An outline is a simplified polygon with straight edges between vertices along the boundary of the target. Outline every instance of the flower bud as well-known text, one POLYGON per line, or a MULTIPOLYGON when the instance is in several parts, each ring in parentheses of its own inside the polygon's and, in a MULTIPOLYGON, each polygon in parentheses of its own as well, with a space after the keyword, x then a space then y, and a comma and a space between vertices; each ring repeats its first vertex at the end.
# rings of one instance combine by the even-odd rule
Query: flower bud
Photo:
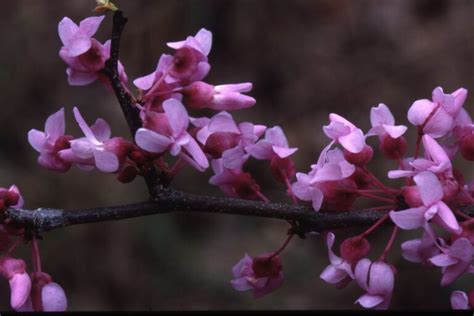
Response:
POLYGON ((350 209, 352 205, 355 201, 357 197, 357 193, 353 191, 357 189, 356 183, 350 178, 340 180, 336 181, 329 181, 317 184, 317 186, 321 191, 323 193, 324 199, 322 208, 332 210, 345 210, 350 209))
POLYGON ((207 138, 206 143, 204 147, 204 151, 212 156, 212 158, 217 159, 221 158, 223 152, 231 148, 233 148, 238 144, 237 135, 233 133, 227 132, 217 132, 212 134, 207 138))
POLYGON ((459 148, 462 156, 467 160, 472 161, 474 161, 474 134, 470 133, 468 134, 467 134, 463 137, 462 138, 459 144, 459 148))
POLYGON ((350 163, 359 167, 363 167, 365 166, 372 160, 373 156, 373 151, 372 147, 371 147, 366 144, 365 143, 364 147, 361 152, 357 153, 352 153, 344 149, 344 158, 350 163))
POLYGON ((131 148, 131 143, 125 140, 124 138, 120 137, 114 137, 104 142, 104 144, 105 150, 114 154, 118 157, 120 163, 123 163, 131 148))
POLYGON ((295 175, 296 171, 294 162, 289 158, 281 158, 277 156, 275 156, 271 159, 270 166, 270 170, 275 179, 280 182, 284 183, 295 175))
POLYGON ((343 259, 349 262, 354 263, 367 256, 371 249, 370 244, 367 239, 360 237, 353 237, 345 240, 341 243, 340 248, 340 253, 343 259))
POLYGON ((380 137, 380 141, 379 148, 384 156, 385 156, 389 159, 397 160, 403 158, 406 153, 407 149, 407 142, 403 136, 396 138, 392 138, 387 134, 380 137))
POLYGON ((419 207, 423 205, 419 190, 417 186, 405 186, 403 187, 402 188, 402 195, 406 203, 411 207, 419 207))
POLYGON ((214 90, 214 86, 201 81, 197 81, 186 87, 182 90, 183 96, 183 103, 192 108, 199 109, 204 107, 212 100, 215 93, 214 90))
POLYGON ((135 167, 131 166, 127 166, 118 174, 117 178, 118 180, 119 181, 123 183, 129 183, 133 181, 136 177, 138 173, 137 169, 135 167))
POLYGON ((272 255, 271 253, 255 257, 252 264, 252 269, 254 273, 257 278, 266 277, 276 276, 280 273, 282 269, 281 261, 278 255, 271 257, 272 255))
POLYGON ((260 191, 260 187, 252 177, 250 173, 245 172, 238 175, 233 184, 234 189, 237 194, 240 198, 247 199, 257 199, 258 197, 259 196, 255 193, 260 191))
POLYGON ((370 187, 370 185, 373 181, 370 176, 359 167, 356 167, 354 173, 348 178, 352 180, 356 183, 358 189, 366 189, 370 187))

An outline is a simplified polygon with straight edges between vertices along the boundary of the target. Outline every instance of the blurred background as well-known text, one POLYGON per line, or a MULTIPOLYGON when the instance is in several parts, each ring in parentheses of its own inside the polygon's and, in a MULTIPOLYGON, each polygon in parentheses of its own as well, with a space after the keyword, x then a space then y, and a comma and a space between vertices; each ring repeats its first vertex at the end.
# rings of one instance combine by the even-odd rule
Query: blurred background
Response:
MULTIPOLYGON (((214 42, 210 57, 212 69, 206 81, 215 84, 251 81, 255 85, 251 95, 257 99, 256 107, 235 113, 236 119, 283 127, 291 145, 300 148, 295 159, 299 171, 306 172, 328 140, 320 128, 327 123, 329 112, 336 112, 368 131, 370 107, 382 102, 389 106, 400 124, 407 124, 406 111, 414 100, 431 97, 431 90, 440 85, 449 93, 462 86, 473 92, 474 39, 474 2, 466 0, 366 1, 332 0, 261 1, 241 0, 117 1, 129 20, 122 41, 121 59, 131 80, 154 71, 160 53, 171 52, 164 43, 183 39, 204 27, 214 32, 214 42)), ((168 214, 151 217, 65 228, 45 234, 41 244, 43 267, 67 292, 70 310, 194 310, 275 309, 359 309, 352 303, 363 293, 354 283, 342 291, 326 284, 318 277, 328 262, 326 249, 321 238, 295 239, 283 254, 285 284, 277 291, 255 302, 248 293, 235 292, 230 285, 231 267, 247 253, 252 256, 278 248, 285 238, 287 224, 275 220, 206 214, 168 214)), ((84 87, 70 87, 66 81, 65 66, 58 56, 61 44, 57 34, 57 24, 65 15, 77 22, 93 13, 94 0, 49 1, 18 0, 3 2, 0 12, 0 74, 1 90, 0 185, 6 187, 14 183, 21 188, 28 209, 46 206, 70 209, 135 202, 148 198, 141 178, 125 186, 110 175, 82 172, 74 168, 65 174, 52 173, 38 166, 36 153, 27 143, 27 131, 33 127, 42 130, 46 117, 63 106, 67 109, 68 133, 79 136, 71 111, 77 105, 90 123, 101 116, 111 124, 114 135, 128 136, 128 130, 114 96, 98 83, 84 87)), ((388 260, 398 268, 392 309, 449 309, 449 295, 453 289, 470 290, 467 279, 461 279, 453 286, 439 289, 440 273, 402 260, 398 249, 400 242, 420 235, 416 233, 401 233, 388 260)), ((176 180, 175 187, 192 192, 222 195, 219 190, 206 184, 211 172, 201 174, 187 168, 176 180)), ((274 184, 259 162, 251 166, 268 197, 281 201, 284 188, 274 184)), ((395 164, 378 156, 370 165, 382 178, 395 164)), ((388 229, 380 229, 372 237, 376 257, 388 239, 388 229)), ((0 311, 9 309, 8 284, 4 280, 0 284, 0 311)), ((109 38, 112 20, 108 16, 96 37, 103 42, 109 38)), ((338 241, 361 230, 337 233, 338 241)), ((472 177, 471 167, 461 165, 467 179, 472 177)), ((27 249, 21 249, 17 255, 28 257, 27 249)), ((472 113, 470 95, 465 108, 472 113)), ((413 143, 413 130, 407 137, 413 143)))

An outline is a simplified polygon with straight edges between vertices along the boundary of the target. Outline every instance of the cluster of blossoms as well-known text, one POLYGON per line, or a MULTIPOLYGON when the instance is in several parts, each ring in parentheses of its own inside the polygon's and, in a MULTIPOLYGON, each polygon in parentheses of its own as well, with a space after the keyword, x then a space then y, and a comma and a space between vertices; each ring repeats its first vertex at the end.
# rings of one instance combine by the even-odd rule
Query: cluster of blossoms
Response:
MULTIPOLYGON (((108 123, 99 117, 92 126, 88 124, 77 107, 73 109, 74 118, 85 136, 78 138, 65 134, 65 109, 60 109, 46 120, 44 131, 32 130, 28 133, 29 144, 39 153, 38 163, 45 168, 59 172, 66 172, 74 165, 83 170, 97 170, 114 174, 123 184, 155 167, 172 179, 186 164, 201 172, 211 167, 213 174, 208 181, 231 197, 269 202, 253 175, 245 169, 250 158, 265 161, 274 179, 283 185, 289 198, 296 204, 310 204, 316 213, 321 210, 351 210, 358 198, 367 198, 380 203, 374 210, 392 210, 367 230, 342 242, 340 246, 340 257, 334 253, 335 235, 331 232, 324 232, 330 263, 320 275, 324 281, 342 289, 354 280, 364 292, 355 302, 366 308, 386 309, 390 303, 395 282, 396 268, 386 260, 399 230, 422 229, 422 238, 404 242, 401 246, 404 259, 441 269, 441 286, 449 285, 465 273, 473 273, 474 220, 460 210, 462 206, 473 204, 474 183, 465 181, 462 174, 451 164, 458 151, 465 160, 474 161, 474 124, 463 106, 468 92, 462 88, 446 95, 440 87, 435 89, 431 100, 417 100, 408 110, 408 121, 417 128, 418 136, 413 156, 407 156, 406 125, 395 125, 395 118, 385 103, 372 108, 370 115, 371 129, 366 133, 345 118, 333 113, 329 115, 329 124, 322 129, 329 141, 308 173, 297 173, 292 157, 298 149, 290 146, 281 126, 270 127, 249 122, 236 122, 230 112, 251 107, 257 102, 246 94, 253 88, 251 83, 213 85, 204 81, 211 68, 208 58, 212 45, 212 34, 204 28, 184 40, 167 44, 174 54, 161 54, 154 72, 132 81, 139 93, 133 99, 142 123, 132 141, 112 136, 108 123), (380 153, 397 164, 397 169, 388 172, 388 179, 404 178, 407 182, 400 188, 390 187, 381 182, 367 167, 374 155, 374 148, 365 142, 372 136, 377 136, 380 153), (389 219, 395 224, 386 246, 377 259, 370 259, 371 247, 367 237, 389 219), (188 112, 209 109, 218 112, 210 117, 191 117, 188 112)), ((65 310, 66 304, 65 291, 41 270, 36 239, 32 238, 35 271, 27 276, 24 261, 8 256, 15 247, 10 245, 10 236, 25 236, 22 228, 9 227, 7 223, 0 227, 0 246, 8 252, 0 260, 0 273, 9 280, 12 292, 12 307, 18 310, 65 310)), ((77 25, 66 17, 58 25, 59 36, 63 44, 59 55, 67 65, 66 73, 69 85, 87 85, 97 80, 110 87, 110 82, 103 72, 106 60, 110 57, 110 40, 102 44, 93 37, 105 16, 86 18, 77 25)), ((284 283, 280 255, 296 233, 295 221, 285 242, 278 250, 253 257, 247 255, 233 267, 231 284, 237 291, 252 291, 254 298, 259 298, 279 288, 284 283)), ((21 207, 21 197, 16 188, 0 191, 1 207, 21 207)), ((471 308, 473 293, 454 291, 451 300, 453 308, 471 308)), ((118 75, 125 90, 128 80, 123 65, 119 62, 118 75)))

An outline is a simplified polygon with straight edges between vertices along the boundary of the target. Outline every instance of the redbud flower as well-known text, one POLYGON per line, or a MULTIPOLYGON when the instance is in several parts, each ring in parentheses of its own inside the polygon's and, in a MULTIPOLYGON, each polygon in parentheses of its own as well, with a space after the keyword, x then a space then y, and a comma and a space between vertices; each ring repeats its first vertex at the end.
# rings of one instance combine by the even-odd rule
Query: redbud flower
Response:
POLYGON ((355 279, 360 287, 367 292, 354 303, 358 303, 366 308, 387 309, 390 303, 394 285, 394 273, 392 268, 389 264, 379 261, 372 262, 366 258, 359 261, 355 268, 355 279))
MULTIPOLYGON (((97 31, 105 16, 99 17, 90 17, 85 19, 80 22, 79 26, 67 17, 63 18, 58 25, 58 32, 61 40, 64 46, 60 49, 60 58, 69 66, 67 69, 68 81, 70 85, 87 85, 104 76, 100 72, 104 67, 106 61, 110 55, 110 40, 103 45, 92 37, 97 31)), ((118 69, 120 78, 124 82, 128 81, 122 65, 119 61, 118 69)))
POLYGON ((393 222, 399 227, 407 230, 414 229, 425 226, 426 222, 432 219, 435 224, 455 234, 459 234, 462 230, 453 213, 449 207, 442 201, 444 193, 443 192, 443 188, 436 175, 430 172, 422 171, 414 177, 414 180, 417 185, 423 204, 423 206, 411 208, 406 210, 398 211, 391 211, 390 216, 393 222))
POLYGON ((184 97, 183 99, 183 103, 192 108, 200 109, 205 108, 222 111, 243 109, 251 107, 256 103, 255 99, 241 93, 248 92, 252 89, 252 84, 250 83, 229 84, 214 86, 201 81, 197 81, 186 87, 182 91, 184 97))
POLYGON ((474 303, 474 293, 472 290, 469 294, 469 297, 465 292, 461 291, 453 291, 450 299, 451 305, 453 310, 468 310, 473 309, 474 303))
MULTIPOLYGON (((431 237, 424 231, 421 239, 415 239, 406 241, 401 244, 402 254, 403 258, 411 262, 417 263, 430 264, 429 259, 434 256, 441 252, 439 248, 435 243, 431 237)), ((442 246, 445 244, 443 239, 438 238, 442 246)))
POLYGON ((212 33, 204 28, 197 32, 195 36, 188 36, 186 40, 182 41, 166 43, 168 46, 176 50, 174 55, 170 61, 172 66, 170 68, 169 75, 177 79, 186 82, 190 82, 202 80, 206 76, 210 69, 207 57, 212 47, 212 33))
POLYGON ((65 172, 71 167, 71 163, 63 160, 58 153, 62 150, 70 147, 69 141, 73 137, 64 135, 65 131, 65 123, 64 108, 61 109, 50 116, 49 116, 45 123, 44 132, 33 129, 28 132, 28 140, 30 144, 40 155, 38 158, 38 163, 45 168, 60 172, 65 172))
POLYGON ((12 308, 16 309, 23 305, 26 301, 30 293, 31 287, 31 281, 28 275, 25 270, 26 266, 24 261, 20 259, 16 259, 11 257, 0 257, 0 274, 9 281, 11 292, 11 304, 12 308))
POLYGON ((344 118, 336 114, 332 113, 329 116, 330 121, 329 125, 323 127, 324 133, 330 138, 339 143, 347 150, 352 153, 358 153, 363 150, 365 143, 365 138, 363 132, 353 124, 344 118))
POLYGON ((54 282, 49 274, 42 272, 31 272, 32 287, 30 295, 27 301, 20 307, 15 310, 23 312, 32 311, 59 312, 67 310, 67 299, 63 288, 58 284, 54 282))
POLYGON ((280 158, 286 158, 290 156, 298 150, 297 148, 289 148, 288 142, 286 137, 283 131, 278 125, 274 127, 266 130, 265 135, 265 139, 261 140, 254 144, 245 147, 246 151, 253 157, 260 160, 270 160, 276 156, 280 158))
POLYGON ((451 129, 455 119, 459 113, 467 95, 467 90, 462 88, 457 90, 451 94, 444 94, 442 87, 438 87, 433 90, 432 97, 432 101, 425 99, 415 101, 408 111, 408 119, 414 126, 423 126, 423 132, 434 138, 438 138, 447 134, 451 129))
POLYGON ((189 123, 189 118, 186 110, 180 101, 173 99, 168 99, 163 104, 164 114, 157 113, 161 119, 161 123, 166 124, 158 130, 153 130, 145 128, 141 128, 136 132, 135 139, 138 146, 147 151, 155 153, 161 153, 169 150, 171 155, 175 156, 178 155, 188 163, 199 171, 203 171, 209 167, 208 161, 198 144, 190 134, 186 131, 189 123))
POLYGON ((326 243, 328 250, 328 254, 330 262, 330 265, 327 266, 321 274, 320 277, 322 279, 326 282, 330 284, 335 284, 340 288, 346 286, 354 277, 351 266, 350 262, 339 257, 334 253, 332 249, 335 241, 335 236, 333 233, 329 232, 326 237, 326 243))
POLYGON ((453 282, 461 275, 469 270, 474 253, 473 247, 470 241, 465 238, 459 238, 452 243, 452 245, 443 247, 442 252, 444 253, 436 255, 428 260, 434 265, 443 268, 442 272, 443 274, 441 281, 441 286, 447 285, 453 282))
POLYGON ((385 104, 381 103, 376 107, 372 107, 370 115, 370 119, 372 127, 367 134, 369 136, 373 135, 377 135, 380 137, 385 135, 389 135, 390 137, 395 139, 400 137, 406 132, 407 128, 406 126, 402 125, 395 126, 395 121, 393 116, 391 112, 385 104))
POLYGON ((119 170, 121 164, 124 160, 128 150, 129 143, 121 138, 111 138, 111 131, 107 122, 101 118, 97 119, 94 125, 90 126, 86 123, 76 106, 73 110, 75 118, 85 137, 77 139, 71 141, 71 149, 61 151, 60 155, 62 159, 75 163, 83 167, 89 165, 95 165, 101 172, 115 172, 119 170))
POLYGON ((274 256, 270 253, 261 255, 253 259, 246 254, 243 259, 238 262, 232 269, 234 279, 231 282, 232 286, 238 291, 245 291, 252 290, 254 299, 256 299, 270 293, 280 287, 283 281, 283 274, 281 271, 281 264, 279 256, 274 256))

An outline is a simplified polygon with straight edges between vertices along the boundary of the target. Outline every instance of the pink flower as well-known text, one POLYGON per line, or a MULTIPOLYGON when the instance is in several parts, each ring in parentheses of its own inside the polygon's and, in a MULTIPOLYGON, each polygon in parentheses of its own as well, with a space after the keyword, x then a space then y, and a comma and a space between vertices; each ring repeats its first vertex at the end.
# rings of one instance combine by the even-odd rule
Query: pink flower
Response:
POLYGON ((232 286, 238 291, 245 291, 252 290, 254 299, 256 299, 270 293, 280 287, 283 281, 283 274, 281 271, 281 264, 279 256, 274 256, 270 253, 261 255, 253 259, 246 254, 244 258, 237 263, 232 269, 234 279, 231 282, 232 286))
POLYGON ((274 127, 266 130, 265 135, 265 139, 261 140, 254 144, 250 145, 245 148, 248 153, 253 157, 260 160, 270 160, 276 156, 280 158, 287 158, 297 151, 297 148, 289 148, 288 142, 286 137, 283 131, 278 125, 274 127))
MULTIPOLYGON (((91 83, 98 79, 105 80, 104 76, 99 72, 104 68, 105 62, 110 56, 110 40, 103 45, 92 37, 97 31, 105 16, 91 17, 85 19, 80 22, 79 26, 67 17, 63 18, 58 25, 58 32, 61 40, 64 46, 60 49, 60 58, 69 66, 67 69, 68 81, 70 85, 86 85, 91 83)), ((126 82, 127 78, 122 65, 119 62, 119 75, 122 81, 126 82)))
MULTIPOLYGON (((425 231, 421 239, 415 239, 406 241, 401 244, 402 254, 403 258, 410 262, 428 264, 430 258, 440 253, 441 252, 439 248, 428 234, 425 231)), ((439 237, 440 242, 444 245, 444 241, 439 237)))
POLYGON ((323 131, 327 136, 340 144, 348 151, 352 153, 358 153, 362 151, 365 145, 365 138, 363 132, 353 124, 344 118, 336 114, 332 113, 329 116, 330 121, 329 125, 323 127, 323 131))
POLYGON ((111 131, 107 122, 101 118, 97 119, 94 125, 90 126, 86 123, 76 106, 73 110, 75 118, 85 137, 77 139, 71 141, 71 148, 64 150, 59 153, 62 159, 76 164, 83 169, 90 170, 95 165, 101 172, 115 172, 119 170, 128 150, 130 144, 121 138, 111 138, 111 131))
POLYGON ((222 158, 218 159, 215 159, 210 162, 215 175, 210 178, 209 183, 217 186, 227 195, 231 197, 238 197, 244 199, 250 199, 250 200, 259 198, 257 193, 260 192, 260 187, 250 173, 241 171, 242 166, 232 169, 225 167, 222 158))
POLYGON ((42 272, 31 272, 32 288, 30 295, 25 303, 15 310, 22 312, 33 311, 56 312, 61 312, 67 310, 67 298, 63 289, 60 285, 54 282, 49 274, 42 272))
POLYGON ((297 181, 292 185, 292 189, 295 196, 304 201, 311 201, 315 211, 319 211, 323 200, 323 190, 332 191, 331 184, 336 181, 348 178, 354 173, 355 167, 346 161, 341 150, 337 149, 329 150, 330 144, 321 153, 317 163, 311 166, 312 170, 309 174, 299 173, 296 174, 297 181))
POLYGON ((6 207, 17 208, 22 208, 24 204, 24 200, 20 192, 18 187, 15 185, 11 185, 8 189, 4 188, 0 188, 0 208, 6 207))
POLYGON ((214 158, 223 158, 223 163, 226 168, 234 169, 239 168, 245 163, 249 156, 246 150, 249 146, 256 142, 266 129, 264 125, 255 125, 248 122, 244 122, 237 125, 230 114, 226 112, 220 112, 209 120, 200 119, 199 124, 202 126, 195 136, 199 142, 204 145, 204 150, 214 158))
POLYGON ((407 127, 403 125, 394 126, 395 121, 393 116, 391 112, 385 104, 381 103, 376 107, 372 107, 370 115, 370 119, 372 127, 367 134, 369 136, 373 135, 377 135, 381 137, 388 134, 392 138, 396 139, 403 135, 406 131, 407 127))
POLYGON ((222 111, 243 109, 251 107, 256 103, 255 99, 241 93, 248 92, 252 89, 252 84, 250 83, 229 84, 214 86, 201 81, 197 81, 186 87, 182 91, 184 98, 183 103, 190 107, 198 109, 207 108, 222 111))
POLYGON ((459 238, 453 242, 451 246, 446 246, 442 249, 443 253, 433 256, 429 260, 433 265, 444 268, 442 270, 443 275, 441 281, 441 286, 447 285, 453 282, 461 275, 469 270, 473 258, 474 250, 470 241, 466 238, 459 238))
POLYGON ((326 243, 328 250, 328 254, 330 262, 330 265, 327 266, 321 274, 320 277, 322 279, 326 282, 330 284, 335 284, 339 287, 343 287, 354 278, 354 275, 351 267, 351 263, 337 256, 332 250, 333 244, 334 246, 335 236, 333 233, 329 232, 326 237, 326 243))
POLYGON ((423 127, 423 132, 434 138, 438 138, 447 134, 452 128, 455 119, 459 113, 467 95, 467 90, 462 88, 457 90, 451 94, 444 94, 442 87, 438 87, 433 90, 432 101, 425 99, 415 101, 408 111, 408 119, 413 125, 423 127))
POLYGON ((424 135, 422 138, 422 142, 425 149, 425 158, 419 158, 409 162, 412 170, 399 170, 389 171, 388 176, 390 178, 411 177, 423 171, 428 171, 438 175, 441 175, 445 178, 453 178, 452 165, 450 158, 442 147, 429 135, 424 135))
POLYGON ((28 140, 31 146, 41 154, 38 158, 38 163, 45 168, 60 172, 65 172, 71 167, 71 163, 63 160, 59 155, 59 151, 70 147, 69 142, 73 137, 64 135, 65 133, 65 125, 64 108, 61 109, 50 116, 49 116, 45 123, 44 132, 39 131, 35 129, 30 130, 28 134, 28 140))
POLYGON ((379 261, 372 262, 366 258, 359 261, 355 269, 355 279, 360 287, 367 292, 354 303, 358 303, 366 308, 387 309, 390 303, 394 285, 394 274, 391 266, 386 263, 379 261))
POLYGON ((141 128, 136 132, 135 139, 138 146, 147 151, 154 153, 162 153, 169 150, 171 155, 176 156, 178 155, 188 163, 199 171, 203 171, 209 167, 208 161, 198 144, 190 134, 186 131, 189 123, 189 118, 186 110, 180 101, 173 99, 168 99, 163 104, 164 113, 156 113, 157 120, 159 119, 161 126, 157 124, 154 130, 145 128, 141 128))
POLYGON ((468 310, 472 309, 472 304, 474 301, 474 296, 472 291, 469 296, 464 292, 462 291, 453 291, 450 299, 451 305, 453 310, 468 310))
POLYGON ((26 266, 23 260, 10 257, 0 257, 0 274, 9 281, 11 292, 11 304, 12 308, 17 309, 25 303, 29 296, 31 288, 31 281, 28 275, 25 270, 26 266))
POLYGON ((443 188, 437 177, 431 172, 424 171, 414 176, 414 180, 417 186, 423 204, 422 206, 400 211, 391 211, 390 216, 393 222, 399 227, 407 230, 414 229, 425 226, 426 222, 432 219, 434 223, 446 230, 455 234, 459 234, 462 230, 453 213, 449 207, 442 201, 444 193, 443 192, 443 188))
POLYGON ((188 36, 185 41, 172 42, 166 43, 169 47, 176 50, 175 54, 171 59, 167 60, 170 64, 169 71, 169 75, 183 82, 190 82, 202 80, 206 76, 210 69, 207 57, 212 47, 212 33, 203 28, 197 32, 195 36, 188 36))

